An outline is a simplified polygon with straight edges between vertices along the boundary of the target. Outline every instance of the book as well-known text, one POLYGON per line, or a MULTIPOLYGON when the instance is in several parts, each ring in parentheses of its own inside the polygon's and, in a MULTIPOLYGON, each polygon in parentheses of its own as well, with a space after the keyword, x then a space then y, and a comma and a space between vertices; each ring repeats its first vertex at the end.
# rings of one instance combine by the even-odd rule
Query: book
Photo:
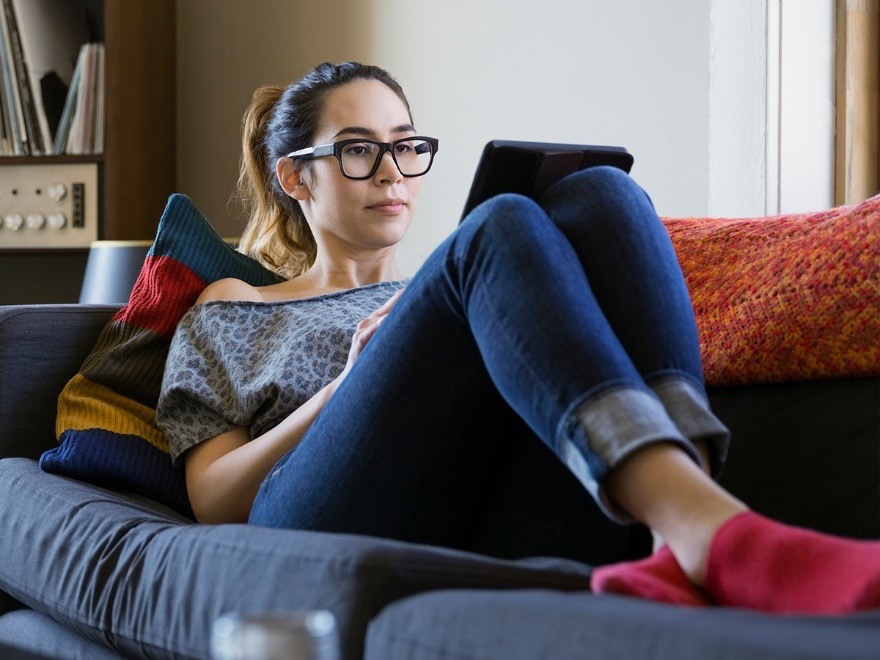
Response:
POLYGON ((24 116, 12 61, 12 50, 5 13, 0 5, 0 74, 2 74, 4 111, 4 115, 8 122, 9 138, 11 151, 11 155, 28 155, 26 138, 23 134, 24 128, 24 116))
POLYGON ((96 97, 94 127, 94 136, 92 148, 92 153, 97 154, 102 154, 104 150, 105 96, 105 49, 104 44, 98 43, 98 56, 96 86, 96 97))
POLYGON ((39 155, 43 153, 43 144, 42 133, 39 128, 30 80, 26 68, 17 20, 12 5, 12 0, 0 0, 6 24, 5 36, 7 37, 11 51, 12 68, 23 114, 23 120, 22 140, 25 144, 26 150, 30 155, 39 155))
MULTIPOLYGON (((2 68, 0 68, 0 156, 12 155, 12 148, 10 138, 9 122, 7 117, 5 95, 4 87, 2 83, 2 68)), ((2 47, 2 41, 0 41, 0 47, 2 47)))
POLYGON ((73 112, 64 152, 73 155, 83 155, 97 153, 103 150, 103 112, 104 44, 85 44, 81 54, 76 89, 71 88, 71 94, 76 94, 73 103, 73 112), (99 138, 97 134, 99 128, 102 132, 99 138))
POLYGON ((53 154, 59 155, 65 153, 76 107, 82 71, 86 59, 85 54, 89 44, 82 44, 62 112, 55 138, 53 148, 53 154))
POLYGON ((76 102, 73 119, 66 147, 65 152, 74 155, 82 155, 88 153, 86 145, 88 117, 90 102, 89 96, 93 86, 94 66, 95 55, 94 44, 86 44, 82 55, 83 63, 78 85, 76 102))
POLYGON ((89 29, 86 8, 81 0, 10 0, 17 23, 23 58, 29 81, 34 110, 42 142, 47 153, 51 149, 72 79, 77 58, 82 44, 89 41, 89 29))

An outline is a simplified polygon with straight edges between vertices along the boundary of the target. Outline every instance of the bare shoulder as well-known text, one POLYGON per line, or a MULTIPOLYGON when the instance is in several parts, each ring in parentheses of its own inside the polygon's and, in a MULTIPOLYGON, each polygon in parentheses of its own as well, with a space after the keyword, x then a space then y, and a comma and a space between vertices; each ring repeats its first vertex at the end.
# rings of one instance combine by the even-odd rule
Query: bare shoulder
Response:
POLYGON ((262 301, 262 297, 257 288, 241 280, 233 278, 224 278, 216 281, 208 285, 201 293, 196 301, 196 304, 217 301, 262 301))

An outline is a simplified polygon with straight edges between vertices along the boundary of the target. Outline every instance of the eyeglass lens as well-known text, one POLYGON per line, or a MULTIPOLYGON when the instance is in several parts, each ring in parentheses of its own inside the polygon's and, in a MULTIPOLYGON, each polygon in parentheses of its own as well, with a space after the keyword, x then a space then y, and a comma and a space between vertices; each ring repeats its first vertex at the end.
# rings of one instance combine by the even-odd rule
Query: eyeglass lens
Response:
MULTIPOLYGON (((433 156, 433 146, 427 141, 416 139, 405 139, 392 142, 392 155, 401 173, 405 176, 417 176, 423 174, 429 169, 433 156)), ((374 167, 383 154, 381 145, 366 141, 346 144, 341 151, 340 158, 343 172, 348 176, 357 177, 366 177, 370 175, 374 167)))

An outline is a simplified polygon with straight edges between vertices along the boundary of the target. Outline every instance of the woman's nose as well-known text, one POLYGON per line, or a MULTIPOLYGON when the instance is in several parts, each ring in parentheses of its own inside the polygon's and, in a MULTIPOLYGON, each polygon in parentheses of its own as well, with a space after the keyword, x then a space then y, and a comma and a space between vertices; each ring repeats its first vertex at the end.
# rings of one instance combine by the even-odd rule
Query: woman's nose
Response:
POLYGON ((381 155, 380 165, 376 173, 376 177, 380 183, 392 183, 402 180, 402 175, 390 152, 387 151, 381 155))

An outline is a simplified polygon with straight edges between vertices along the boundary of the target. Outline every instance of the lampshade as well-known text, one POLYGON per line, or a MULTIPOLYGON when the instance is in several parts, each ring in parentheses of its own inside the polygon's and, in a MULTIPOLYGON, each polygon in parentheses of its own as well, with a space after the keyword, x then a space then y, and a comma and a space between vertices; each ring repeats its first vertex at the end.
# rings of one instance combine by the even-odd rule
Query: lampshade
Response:
POLYGON ((148 241, 99 240, 91 242, 79 300, 80 304, 127 304, 136 279, 144 263, 146 255, 152 243, 148 241))

